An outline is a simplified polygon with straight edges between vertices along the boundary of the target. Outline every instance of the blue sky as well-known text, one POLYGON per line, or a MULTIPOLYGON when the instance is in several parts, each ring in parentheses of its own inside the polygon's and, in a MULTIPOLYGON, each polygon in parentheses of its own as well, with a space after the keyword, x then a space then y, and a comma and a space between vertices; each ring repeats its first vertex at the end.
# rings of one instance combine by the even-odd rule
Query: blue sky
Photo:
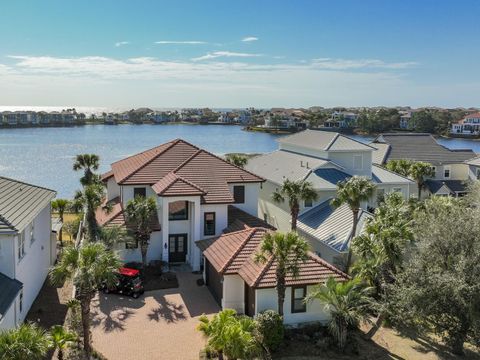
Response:
POLYGON ((196 106, 224 107, 321 106, 356 106, 395 105, 479 106, 480 78, 479 64, 480 46, 479 1, 388 0, 312 1, 208 1, 133 1, 129 0, 93 1, 17 0, 0 2, 0 105, 152 106, 167 107, 196 106))

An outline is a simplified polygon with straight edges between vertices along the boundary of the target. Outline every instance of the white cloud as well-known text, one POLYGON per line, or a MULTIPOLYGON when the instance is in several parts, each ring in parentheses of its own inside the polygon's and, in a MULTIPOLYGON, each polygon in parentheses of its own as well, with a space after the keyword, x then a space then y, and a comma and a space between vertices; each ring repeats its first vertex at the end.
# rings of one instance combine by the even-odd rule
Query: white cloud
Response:
POLYGON ((156 41, 155 44, 173 44, 188 45, 192 45, 207 44, 207 42, 201 41, 169 41, 164 40, 160 41, 156 41))
POLYGON ((359 69, 372 68, 395 69, 405 69, 417 65, 417 62, 398 62, 388 63, 381 60, 375 59, 343 59, 321 58, 311 60, 313 65, 318 68, 332 70, 348 70, 359 69))
POLYGON ((206 60, 223 57, 238 57, 243 58, 254 57, 258 57, 263 56, 262 54, 242 53, 238 52, 224 51, 217 51, 209 53, 205 55, 200 57, 192 58, 193 61, 201 61, 206 60))
POLYGON ((116 42, 115 45, 115 47, 119 47, 130 44, 130 42, 128 41, 119 41, 121 42, 116 42))
POLYGON ((249 37, 245 37, 240 41, 245 42, 249 42, 258 41, 259 39, 258 37, 250 36, 249 37))

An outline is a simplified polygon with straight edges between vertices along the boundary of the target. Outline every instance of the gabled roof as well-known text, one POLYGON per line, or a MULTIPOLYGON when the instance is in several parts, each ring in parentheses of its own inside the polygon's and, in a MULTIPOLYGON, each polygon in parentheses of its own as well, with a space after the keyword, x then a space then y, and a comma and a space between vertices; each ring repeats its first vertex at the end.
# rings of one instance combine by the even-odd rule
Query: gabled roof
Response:
POLYGON ((306 130, 289 136, 283 137, 278 140, 280 144, 286 144, 315 149, 321 151, 368 151, 375 150, 370 145, 364 144, 358 141, 338 133, 334 132, 315 130, 306 130))
POLYGON ((467 188, 468 184, 462 180, 433 180, 429 179, 424 182, 430 192, 435 195, 450 195, 455 196, 459 193, 463 193, 467 192, 467 188))
MULTIPOLYGON (((324 243, 337 252, 343 252, 347 251, 352 238, 353 222, 352 210, 345 204, 337 208, 330 205, 330 199, 299 215, 297 226, 300 231, 324 243)), ((355 236, 361 233, 366 219, 372 215, 362 209, 359 214, 359 220, 355 236)))
POLYGON ((16 232, 24 229, 35 217, 56 195, 55 191, 4 177, 0 177, 0 232, 16 232))
POLYGON ((0 274, 0 321, 1 321, 16 298, 23 286, 21 282, 15 279, 12 279, 1 273, 0 274))
POLYGON ((424 161, 433 164, 461 163, 477 155, 470 149, 453 150, 439 144, 431 134, 415 133, 387 133, 378 136, 371 145, 379 148, 380 153, 373 156, 375 161, 382 165, 391 160, 404 159, 416 161, 424 161), (377 145, 378 144, 388 144, 389 147, 377 145))
MULTIPOLYGON (((123 205, 119 197, 115 198, 102 204, 102 206, 98 207, 95 214, 97 222, 101 226, 118 226, 127 228, 132 229, 131 225, 126 223, 123 205)), ((153 231, 161 231, 161 227, 156 215, 152 218, 151 225, 153 231)))
POLYGON ((189 181, 172 172, 171 172, 152 186, 152 190, 153 189, 157 195, 166 196, 186 196, 205 195, 206 192, 202 189, 189 181))
POLYGON ((475 166, 480 167, 480 156, 473 158, 468 160, 467 162, 466 160, 466 164, 475 166))
MULTIPOLYGON (((271 259, 263 264, 254 262, 254 255, 258 249, 264 236, 269 230, 262 228, 250 228, 222 235, 214 240, 206 249, 203 254, 216 271, 223 275, 237 274, 250 286, 254 288, 265 288, 274 287, 276 283, 276 262, 271 259)), ((311 252, 309 252, 307 261, 299 264, 299 276, 295 278, 288 276, 286 280, 286 286, 297 285, 317 284, 325 281, 332 276, 340 281, 348 279, 348 276, 311 252)))
POLYGON ((412 180, 387 169, 381 166, 376 164, 372 164, 372 179, 374 183, 381 184, 405 184, 409 183, 413 184, 416 183, 412 180))
MULTIPOLYGON (((161 192, 169 190, 170 197, 176 192, 193 192, 197 195, 202 195, 202 203, 233 203, 233 197, 229 190, 228 183, 235 183, 264 182, 262 178, 248 171, 229 163, 224 160, 181 139, 177 139, 119 161, 112 164, 112 171, 116 182, 121 185, 153 185, 161 192)), ((108 172, 103 178, 108 178, 108 172)))

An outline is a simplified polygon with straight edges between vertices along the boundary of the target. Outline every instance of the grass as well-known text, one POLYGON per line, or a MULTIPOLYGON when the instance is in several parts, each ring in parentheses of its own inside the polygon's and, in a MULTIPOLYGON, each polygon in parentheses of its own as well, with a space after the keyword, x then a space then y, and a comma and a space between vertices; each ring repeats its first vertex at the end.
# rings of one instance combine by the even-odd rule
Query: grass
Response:
MULTIPOLYGON (((67 222, 73 221, 80 216, 81 216, 81 214, 71 213, 65 213, 64 216, 64 223, 67 222)), ((72 241, 72 238, 70 234, 64 230, 62 233, 63 241, 72 241)), ((58 217, 58 214, 56 213, 52 213, 52 218, 54 217, 58 217)))

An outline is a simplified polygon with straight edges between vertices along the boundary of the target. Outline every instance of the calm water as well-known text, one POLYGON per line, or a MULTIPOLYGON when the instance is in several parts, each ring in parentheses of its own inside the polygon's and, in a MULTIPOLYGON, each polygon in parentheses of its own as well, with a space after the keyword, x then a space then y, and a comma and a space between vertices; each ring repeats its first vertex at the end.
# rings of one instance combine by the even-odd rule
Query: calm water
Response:
MULTIPOLYGON (((239 126, 191 125, 124 125, 110 126, 97 125, 69 128, 46 128, 0 129, 0 174, 56 190, 59 197, 72 197, 74 192, 78 187, 80 174, 72 171, 72 163, 76 154, 85 153, 95 153, 101 156, 101 172, 107 171, 112 162, 176 138, 182 138, 198 146, 220 155, 231 152, 241 152, 256 153, 272 151, 277 148, 276 135, 245 132, 239 126)), ((450 148, 471 148, 480 153, 480 142, 458 139, 452 140, 440 139, 439 142, 450 148)), ((355 136, 359 141, 368 142, 372 138, 355 136)))

